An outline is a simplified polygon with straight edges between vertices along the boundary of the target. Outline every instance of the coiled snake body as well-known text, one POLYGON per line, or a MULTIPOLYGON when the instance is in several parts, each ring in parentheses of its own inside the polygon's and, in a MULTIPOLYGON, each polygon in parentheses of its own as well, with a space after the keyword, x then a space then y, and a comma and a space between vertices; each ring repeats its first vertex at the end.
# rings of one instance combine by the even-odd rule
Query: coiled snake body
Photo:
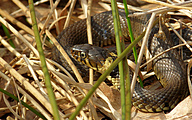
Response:
MULTIPOLYGON (((153 62, 154 71, 157 77, 162 82, 164 87, 161 89, 152 91, 141 88, 137 82, 135 89, 132 100, 133 105, 140 110, 146 112, 159 112, 172 109, 176 105, 187 96, 188 92, 188 87, 186 77, 186 72, 184 64, 175 50, 171 50, 171 51, 164 54, 157 58, 153 62)), ((111 11, 107 11, 99 14, 94 15, 91 19, 92 31, 92 37, 94 45, 99 46, 106 46, 114 43, 115 41, 114 31, 113 24, 113 17, 111 11)), ((87 31, 86 20, 83 20, 71 25, 61 32, 57 39, 58 41, 71 57, 71 47, 77 44, 83 44, 87 43, 87 31)), ((155 34, 155 37, 150 37, 153 39, 149 43, 149 47, 152 54, 154 56, 163 51, 171 47, 171 44, 169 32, 165 26, 161 27, 166 31, 162 34, 158 34, 160 33, 155 34)), ((133 30, 134 36, 136 38, 141 34, 150 16, 144 15, 143 16, 135 17, 130 18, 133 30)), ((125 13, 119 10, 120 20, 123 35, 125 40, 129 39, 125 13)), ((53 58, 73 73, 71 69, 68 64, 57 49, 53 48, 53 58)), ((87 71, 88 67, 84 65, 80 64, 72 58, 73 61, 76 65, 83 77, 84 76, 88 76, 87 71)))

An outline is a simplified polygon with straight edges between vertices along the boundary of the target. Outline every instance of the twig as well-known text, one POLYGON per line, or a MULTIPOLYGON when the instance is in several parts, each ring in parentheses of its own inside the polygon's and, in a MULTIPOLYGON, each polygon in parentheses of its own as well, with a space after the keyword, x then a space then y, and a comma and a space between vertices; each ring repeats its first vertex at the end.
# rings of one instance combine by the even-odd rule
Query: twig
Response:
POLYGON ((183 9, 192 10, 192 8, 190 7, 185 7, 177 5, 174 5, 163 2, 155 0, 143 0, 143 1, 156 4, 162 5, 167 7, 179 9, 183 9))
POLYGON ((136 66, 136 67, 133 77, 131 85, 131 97, 133 94, 136 82, 136 80, 138 73, 139 67, 141 63, 143 54, 144 53, 144 49, 147 43, 147 41, 149 37, 151 28, 152 28, 156 13, 152 13, 152 16, 151 16, 149 24, 147 28, 145 36, 144 36, 141 48, 138 59, 136 66))
POLYGON ((53 26, 61 20, 66 18, 68 16, 63 16, 61 17, 60 17, 52 22, 48 29, 50 31, 53 26))
POLYGON ((175 33, 180 39, 185 45, 186 43, 186 47, 192 52, 192 48, 190 46, 181 36, 173 27, 170 23, 167 23, 175 33))
MULTIPOLYGON (((92 38, 91 25, 91 8, 92 0, 88 0, 87 14, 87 30, 88 44, 93 44, 92 38)), ((93 83, 93 69, 89 69, 89 81, 92 85, 93 83)))
MULTIPOLYGON (((156 14, 164 13, 165 12, 170 11, 174 11, 175 9, 176 8, 162 7, 161 8, 153 9, 148 11, 135 13, 128 16, 130 17, 134 16, 138 16, 148 14, 155 12, 156 12, 156 14)), ((188 1, 180 3, 178 3, 174 5, 181 6, 191 6, 192 5, 192 1, 188 1)))
POLYGON ((65 24, 63 28, 64 29, 69 25, 70 19, 74 8, 76 3, 76 0, 72 0, 71 7, 70 5, 69 14, 68 12, 67 18, 65 22, 65 24))
MULTIPOLYGON (((54 7, 53 3, 53 0, 50 0, 51 11, 53 8, 53 16, 52 14, 53 18, 54 22, 58 17, 57 11, 55 6, 54 10, 53 7, 54 7)), ((60 33, 58 23, 55 23, 55 25, 57 33, 58 35, 60 33)))
POLYGON ((81 2, 80 0, 81 4, 85 18, 87 18, 87 13, 88 5, 87 0, 81 0, 81 2))
POLYGON ((0 35, 0 42, 11 52, 16 56, 19 58, 21 57, 21 54, 15 50, 11 45, 10 47, 10 43, 9 45, 6 40, 4 40, 0 35))
POLYGON ((187 44, 180 44, 175 46, 174 46, 168 49, 167 49, 164 51, 155 56, 142 65, 139 67, 142 68, 151 62, 158 57, 165 53, 169 51, 177 48, 183 46, 187 44))
POLYGON ((56 8, 60 1, 61 0, 57 0, 54 5, 51 9, 45 22, 42 28, 40 29, 42 29, 40 33, 40 35, 42 35, 51 17, 54 12, 55 8, 56 8))

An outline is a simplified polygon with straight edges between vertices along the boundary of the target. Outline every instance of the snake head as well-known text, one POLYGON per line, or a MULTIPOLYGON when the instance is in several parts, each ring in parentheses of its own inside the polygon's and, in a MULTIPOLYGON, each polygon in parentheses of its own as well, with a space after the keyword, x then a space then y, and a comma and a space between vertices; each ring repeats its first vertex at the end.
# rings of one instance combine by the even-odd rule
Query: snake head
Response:
POLYGON ((102 73, 106 70, 107 66, 111 66, 110 65, 113 61, 114 60, 113 57, 109 51, 103 48, 96 46, 95 46, 88 44, 81 44, 77 45, 74 45, 71 49, 71 54, 74 59, 79 62, 101 73, 102 73))

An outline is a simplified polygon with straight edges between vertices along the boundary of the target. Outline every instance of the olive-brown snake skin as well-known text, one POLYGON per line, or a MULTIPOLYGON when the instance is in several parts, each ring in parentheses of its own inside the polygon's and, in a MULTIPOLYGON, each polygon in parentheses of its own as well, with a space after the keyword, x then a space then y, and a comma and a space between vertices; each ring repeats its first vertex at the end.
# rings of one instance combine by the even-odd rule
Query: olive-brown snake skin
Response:
MULTIPOLYGON (((138 83, 136 84, 135 89, 132 100, 132 104, 137 108, 142 111, 147 112, 159 112, 172 109, 182 100, 187 96, 188 92, 188 88, 186 76, 186 72, 185 65, 182 61, 176 50, 172 50, 156 58, 153 62, 153 68, 156 75, 162 82, 161 82, 164 86, 163 88, 156 90, 152 90, 154 91, 144 89, 140 87, 138 83)), ((91 19, 92 33, 93 44, 97 46, 107 46, 115 42, 114 30, 113 25, 113 17, 111 11, 107 11, 99 14, 94 15, 91 19)), ((86 20, 82 20, 71 25, 61 32, 57 39, 66 52, 71 56, 70 49, 73 46, 77 44, 83 44, 87 43, 87 31, 86 20)), ((151 52, 152 56, 154 56, 163 51, 173 46, 169 43, 172 43, 169 32, 163 24, 162 26, 165 34, 158 34, 157 30, 155 35, 150 37, 151 39, 148 46, 151 52)), ((142 33, 143 29, 146 25, 150 15, 144 15, 142 16, 134 17, 130 18, 135 39, 142 33)), ((124 11, 119 11, 121 26, 123 35, 125 40, 129 39, 128 35, 128 31, 126 19, 124 11)), ((68 64, 57 49, 53 48, 53 58, 59 63, 65 67, 71 72, 72 71, 68 64)), ((82 75, 83 76, 87 76, 87 66, 80 64, 71 57, 75 64, 82 75)))

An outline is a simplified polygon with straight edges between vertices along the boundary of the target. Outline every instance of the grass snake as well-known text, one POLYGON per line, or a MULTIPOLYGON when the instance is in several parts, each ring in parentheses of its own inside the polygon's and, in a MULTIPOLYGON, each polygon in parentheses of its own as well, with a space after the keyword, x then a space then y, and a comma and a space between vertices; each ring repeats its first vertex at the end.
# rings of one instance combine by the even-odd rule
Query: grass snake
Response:
MULTIPOLYGON (((138 109, 145 112, 160 112, 165 110, 169 110, 173 108, 182 100, 187 96, 188 92, 188 88, 186 74, 186 70, 185 65, 178 54, 176 50, 172 50, 166 53, 153 60, 153 69, 157 77, 160 81, 164 87, 160 89, 151 91, 152 90, 147 90, 140 87, 138 83, 136 84, 132 100, 132 104, 138 109)), ((86 19, 77 22, 71 25, 62 31, 57 38, 57 40, 69 55, 78 69, 82 76, 83 77, 88 76, 88 67, 80 63, 73 58, 71 54, 71 49, 74 45, 81 44, 86 44, 88 40, 87 39, 87 30, 86 19)), ((101 47, 110 45, 115 43, 115 39, 113 23, 113 17, 111 11, 106 11, 108 12, 103 12, 95 15, 91 17, 92 34, 93 44, 101 47)), ((151 52, 152 56, 154 56, 167 49, 171 47, 173 42, 172 41, 168 29, 162 24, 163 33, 161 34, 158 33, 158 30, 152 30, 150 39, 148 45, 151 52)), ((134 38, 136 38, 142 33, 143 29, 146 25, 151 15, 144 15, 136 17, 130 17, 134 38)), ((52 51, 53 57, 56 61, 62 65, 69 71, 73 74, 73 72, 64 58, 58 50, 54 47, 52 51)), ((123 36, 125 40, 129 39, 127 24, 125 14, 122 10, 119 10, 120 20, 123 36)), ((106 51, 102 53, 107 53, 106 51)), ((96 56, 94 52, 95 57, 96 56)))

